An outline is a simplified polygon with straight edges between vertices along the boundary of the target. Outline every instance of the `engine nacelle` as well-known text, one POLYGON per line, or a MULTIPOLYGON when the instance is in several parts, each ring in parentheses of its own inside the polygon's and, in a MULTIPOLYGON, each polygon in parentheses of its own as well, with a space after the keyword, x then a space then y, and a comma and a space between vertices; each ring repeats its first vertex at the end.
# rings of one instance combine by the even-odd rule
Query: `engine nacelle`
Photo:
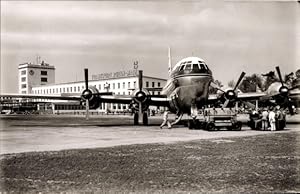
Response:
POLYGON ((241 92, 238 88, 235 92, 233 89, 234 88, 227 88, 223 91, 225 92, 219 91, 216 93, 220 96, 219 97, 225 101, 225 100, 234 101, 236 98, 237 100, 238 93, 242 93, 241 92))
POLYGON ((269 94, 270 96, 275 95, 279 93, 284 96, 288 95, 289 90, 287 86, 285 85, 281 86, 283 85, 279 82, 276 82, 272 83, 268 88, 266 92, 268 96, 269 94))
POLYGON ((82 95, 81 99, 82 97, 81 103, 82 101, 82 105, 86 106, 86 100, 90 101, 89 102, 89 108, 91 109, 95 109, 99 107, 100 105, 100 99, 99 95, 97 95, 99 92, 97 88, 93 86, 89 86, 89 88, 82 91, 82 95))
POLYGON ((148 90, 144 89, 140 90, 135 90, 133 93, 133 94, 135 97, 134 96, 133 101, 130 105, 130 108, 137 111, 139 110, 139 105, 141 102, 142 106, 142 111, 146 111, 148 109, 149 105, 149 96, 150 94, 148 90))

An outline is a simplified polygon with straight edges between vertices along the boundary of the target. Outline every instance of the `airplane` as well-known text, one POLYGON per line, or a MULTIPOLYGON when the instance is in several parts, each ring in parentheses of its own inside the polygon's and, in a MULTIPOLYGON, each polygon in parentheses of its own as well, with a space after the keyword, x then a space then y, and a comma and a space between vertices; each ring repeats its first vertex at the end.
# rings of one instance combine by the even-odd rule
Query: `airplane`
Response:
POLYGON ((241 73, 234 87, 229 89, 223 90, 214 83, 212 72, 209 67, 203 59, 196 57, 188 57, 181 60, 172 68, 170 49, 169 50, 169 61, 168 66, 170 78, 167 81, 166 85, 162 88, 161 95, 151 95, 148 89, 143 88, 143 71, 139 71, 138 88, 134 91, 132 95, 115 95, 111 92, 100 92, 93 86, 89 86, 88 79, 88 69, 84 69, 84 74, 85 88, 79 96, 64 96, 20 94, 0 94, 0 97, 17 98, 49 99, 56 100, 82 101, 86 108, 86 118, 89 119, 89 108, 95 109, 99 107, 101 103, 114 103, 129 104, 134 113, 134 125, 143 124, 148 126, 148 117, 147 110, 151 105, 167 107, 171 112, 176 114, 177 118, 172 124, 178 123, 184 114, 189 115, 190 121, 196 119, 198 110, 206 105, 215 103, 220 100, 224 101, 222 108, 227 107, 231 102, 241 101, 251 107, 256 106, 248 102, 252 100, 274 100, 289 109, 292 115, 292 103, 291 98, 299 99, 299 86, 288 88, 284 83, 281 76, 280 68, 277 65, 276 69, 280 82, 276 82, 271 85, 266 92, 242 93, 238 92, 238 88, 245 75, 245 71, 241 73), (222 94, 209 94, 209 88, 210 86, 219 90, 222 94), (297 92, 293 90, 298 89, 297 92))

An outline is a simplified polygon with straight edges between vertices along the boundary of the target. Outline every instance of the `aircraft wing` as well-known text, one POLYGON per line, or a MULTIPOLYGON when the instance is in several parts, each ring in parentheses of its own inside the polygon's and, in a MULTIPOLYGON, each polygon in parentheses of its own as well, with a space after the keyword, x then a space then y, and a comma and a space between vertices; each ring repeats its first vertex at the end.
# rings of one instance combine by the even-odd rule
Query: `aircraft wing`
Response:
MULTIPOLYGON (((17 98, 28 99, 36 99, 51 100, 55 100, 76 101, 81 101, 82 99, 80 96, 76 95, 76 96, 71 94, 53 95, 42 95, 34 94, 36 95, 30 94, 0 94, 1 102, 5 99, 17 98)), ((133 102, 134 102, 135 97, 131 95, 99 95, 99 101, 105 103, 110 103, 129 104, 133 102)), ((169 99, 164 95, 148 95, 147 98, 148 100, 144 103, 154 106, 165 106, 165 107, 169 106, 169 102, 168 104, 169 99)))
POLYGON ((290 97, 294 97, 299 99, 300 97, 300 90, 298 89, 299 90, 294 90, 290 91, 289 97, 290 95, 290 97))
POLYGON ((0 94, 0 98, 16 98, 33 99, 41 99, 58 100, 65 100, 76 101, 80 101, 81 99, 81 97, 79 96, 75 96, 65 95, 67 96, 59 95, 44 95, 34 94, 36 95, 30 94, 0 94))
MULTIPOLYGON (((252 92, 248 93, 238 93, 237 96, 236 100, 248 101, 255 100, 268 100, 275 99, 281 95, 279 92, 274 92, 276 93, 269 94, 265 92, 252 92)), ((215 94, 210 94, 208 98, 208 103, 214 103, 220 99, 221 97, 221 95, 215 94)), ((300 90, 291 90, 289 93, 289 97, 291 98, 300 99, 300 90)))

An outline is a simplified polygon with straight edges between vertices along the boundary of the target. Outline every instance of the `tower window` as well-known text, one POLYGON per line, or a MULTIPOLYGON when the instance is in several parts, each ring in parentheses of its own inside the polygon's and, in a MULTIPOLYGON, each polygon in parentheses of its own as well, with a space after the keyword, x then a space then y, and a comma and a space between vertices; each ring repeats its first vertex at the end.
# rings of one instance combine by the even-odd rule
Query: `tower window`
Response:
POLYGON ((41 80, 41 82, 47 82, 47 78, 42 77, 41 80))
POLYGON ((22 77, 21 80, 23 82, 27 81, 26 80, 26 77, 22 77))
POLYGON ((21 75, 26 75, 26 70, 22 70, 21 73, 21 75))
POLYGON ((22 88, 26 88, 26 84, 22 84, 21 87, 22 88))
POLYGON ((47 75, 47 71, 41 71, 41 75, 47 75))

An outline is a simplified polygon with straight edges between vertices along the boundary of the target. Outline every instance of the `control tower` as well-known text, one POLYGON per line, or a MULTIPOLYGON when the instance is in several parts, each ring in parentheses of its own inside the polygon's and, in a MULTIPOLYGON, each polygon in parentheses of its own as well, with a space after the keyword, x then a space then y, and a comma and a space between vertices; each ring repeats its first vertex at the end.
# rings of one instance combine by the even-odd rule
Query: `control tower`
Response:
POLYGON ((19 68, 18 66, 19 72, 19 93, 22 94, 28 94, 32 93, 32 87, 35 86, 39 86, 44 85, 51 84, 55 83, 55 67, 48 64, 43 61, 40 63, 35 64, 29 63, 19 64, 19 68))

